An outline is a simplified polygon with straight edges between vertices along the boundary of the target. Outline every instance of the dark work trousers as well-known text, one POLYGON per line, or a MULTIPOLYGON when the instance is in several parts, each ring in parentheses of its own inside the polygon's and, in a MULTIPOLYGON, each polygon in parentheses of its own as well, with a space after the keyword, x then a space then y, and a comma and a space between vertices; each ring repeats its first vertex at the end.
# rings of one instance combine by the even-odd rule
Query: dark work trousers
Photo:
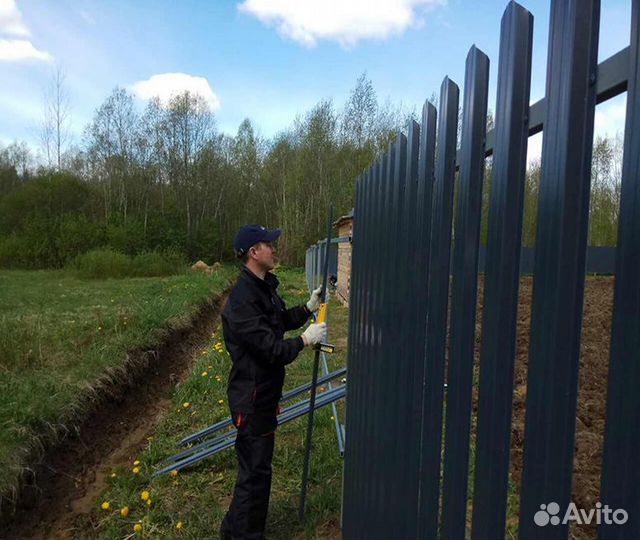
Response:
POLYGON ((271 414, 232 414, 233 421, 238 430, 235 445, 238 462, 238 473, 231 505, 222 523, 221 531, 235 539, 252 540, 260 540, 264 538, 264 532, 269 503, 272 473, 272 461, 277 420, 275 412, 271 414))

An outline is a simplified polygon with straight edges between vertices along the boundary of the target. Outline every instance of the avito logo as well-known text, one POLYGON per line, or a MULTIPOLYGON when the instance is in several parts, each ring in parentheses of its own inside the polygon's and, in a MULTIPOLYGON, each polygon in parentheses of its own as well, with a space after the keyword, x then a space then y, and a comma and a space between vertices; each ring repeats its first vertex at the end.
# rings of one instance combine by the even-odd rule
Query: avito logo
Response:
POLYGON ((613 524, 622 525, 628 521, 628 514, 626 510, 622 509, 612 509, 607 505, 603 505, 599 502, 596 503, 595 507, 588 510, 577 507, 573 502, 569 504, 562 518, 560 516, 560 505, 553 501, 549 503, 540 505, 540 510, 536 512, 533 518, 536 525, 541 526, 565 524, 572 522, 578 525, 587 525, 593 522, 598 525, 602 523, 609 525, 613 524))

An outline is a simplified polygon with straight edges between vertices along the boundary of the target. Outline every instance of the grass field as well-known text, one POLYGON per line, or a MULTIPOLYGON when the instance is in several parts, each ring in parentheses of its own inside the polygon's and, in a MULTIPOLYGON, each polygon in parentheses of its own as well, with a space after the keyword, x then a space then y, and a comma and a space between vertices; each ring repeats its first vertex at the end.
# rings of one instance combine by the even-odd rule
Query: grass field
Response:
POLYGON ((81 280, 64 271, 0 271, 0 426, 0 493, 9 494, 14 489, 25 464, 44 441, 54 439, 81 418, 97 387, 124 365, 128 351, 149 347, 158 342, 169 329, 189 325, 193 315, 205 300, 215 294, 220 294, 228 285, 234 270, 226 267, 213 277, 189 273, 163 278, 81 280))
MULTIPOLYGON (((161 460, 176 453, 176 443, 183 437, 229 415, 226 399, 226 382, 230 367, 230 359, 223 345, 219 326, 183 383, 175 388, 171 397, 173 407, 143 452, 133 458, 129 468, 109 471, 109 487, 95 503, 93 512, 85 516, 77 531, 72 533, 73 537, 123 538, 133 533, 136 523, 143 527, 136 537, 149 538, 216 538, 219 525, 230 501, 236 474, 235 452, 230 449, 175 477, 167 476, 152 480, 150 476, 161 460), (141 497, 144 490, 149 493, 150 506, 141 497), (129 514, 124 518, 119 511, 126 506, 129 514), (139 473, 134 473, 134 461, 139 461, 139 473), (108 511, 100 508, 105 501, 109 503, 108 511)), ((313 452, 307 506, 307 518, 303 526, 297 520, 298 497, 300 491, 306 417, 279 427, 276 437, 271 503, 266 535, 275 538, 307 538, 338 537, 342 464, 331 419, 331 407, 316 411, 313 452)), ((347 310, 333 299, 330 303, 329 321, 331 341, 338 346, 336 353, 330 357, 330 370, 344 365, 346 357, 347 310)), ((279 269, 280 292, 288 306, 300 304, 309 299, 302 270, 279 269)), ((287 367, 285 389, 309 382, 312 370, 313 352, 306 348, 295 362, 287 367)), ((340 418, 344 421, 343 405, 339 404, 340 418)))

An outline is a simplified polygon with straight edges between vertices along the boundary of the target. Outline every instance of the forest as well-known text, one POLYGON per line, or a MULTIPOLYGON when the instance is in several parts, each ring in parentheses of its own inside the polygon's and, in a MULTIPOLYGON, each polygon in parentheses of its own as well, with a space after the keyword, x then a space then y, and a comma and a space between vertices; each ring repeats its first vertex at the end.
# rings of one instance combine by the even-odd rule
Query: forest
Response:
MULTIPOLYGON (((290 126, 271 138, 264 137, 250 119, 243 120, 234 136, 218 131, 215 115, 201 96, 187 92, 175 96, 166 104, 154 98, 142 108, 129 90, 116 87, 97 109, 76 144, 69 144, 65 129, 71 107, 64 94, 63 78, 55 78, 45 111, 38 150, 18 141, 0 147, 0 266, 7 268, 62 268, 77 256, 96 248, 108 248, 130 256, 151 251, 179 253, 188 261, 202 259, 209 263, 232 258, 232 239, 238 227, 246 223, 259 223, 284 230, 278 246, 280 260, 289 265, 302 265, 306 247, 324 236, 327 207, 333 203, 338 216, 353 208, 356 178, 411 120, 419 120, 419 112, 379 98, 366 72, 358 78, 346 102, 340 108, 329 98, 297 116, 290 126)), ((594 141, 590 211, 589 245, 612 246, 616 243, 622 156, 622 133, 613 138, 599 137, 594 141)), ((523 245, 534 246, 540 163, 530 161, 526 175, 523 245)), ((491 177, 491 159, 487 157, 485 168, 482 241, 485 237, 491 177)), ((438 102, 433 93, 429 101, 438 102)), ((488 127, 494 123, 490 113, 488 127)))

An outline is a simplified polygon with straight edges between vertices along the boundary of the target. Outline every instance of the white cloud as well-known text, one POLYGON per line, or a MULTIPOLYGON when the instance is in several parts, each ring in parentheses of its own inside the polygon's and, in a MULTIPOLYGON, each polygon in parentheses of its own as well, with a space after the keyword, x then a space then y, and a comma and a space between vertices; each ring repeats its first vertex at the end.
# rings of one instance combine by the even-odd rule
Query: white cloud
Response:
POLYGON ((33 61, 52 62, 53 58, 50 53, 36 49, 30 41, 24 40, 8 40, 0 39, 0 61, 17 62, 33 60, 33 61))
POLYGON ((254 16, 266 25, 275 26, 280 35, 306 46, 315 46, 319 40, 335 41, 344 47, 351 47, 365 39, 382 39, 402 33, 409 27, 423 24, 422 16, 427 9, 447 4, 445 0, 264 0, 244 0, 238 7, 239 11, 254 16))
POLYGON ((217 111, 220 107, 220 101, 210 86, 206 78, 180 73, 166 73, 151 76, 149 79, 137 82, 131 87, 135 94, 142 99, 147 100, 157 96, 164 105, 175 95, 188 91, 194 94, 201 95, 208 103, 212 111, 217 111))
POLYGON ((14 0, 0 0, 0 33, 22 36, 29 36, 30 32, 22 20, 22 15, 18 9, 14 0))
POLYGON ((594 125, 594 131, 596 136, 614 137, 619 132, 624 132, 626 112, 626 93, 625 93, 611 100, 598 105, 595 112, 594 125))

